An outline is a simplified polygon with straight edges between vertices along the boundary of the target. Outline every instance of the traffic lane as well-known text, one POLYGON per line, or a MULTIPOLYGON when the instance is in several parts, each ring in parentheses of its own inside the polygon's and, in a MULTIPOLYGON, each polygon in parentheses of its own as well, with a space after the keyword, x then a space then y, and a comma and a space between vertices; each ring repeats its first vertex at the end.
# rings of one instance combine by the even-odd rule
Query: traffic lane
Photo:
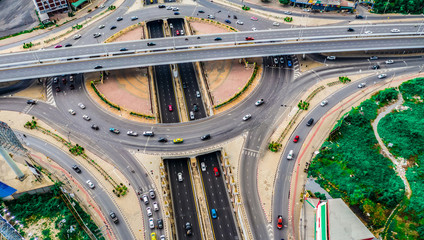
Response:
POLYGON ((204 155, 198 156, 198 163, 200 167, 202 162, 204 162, 206 166, 206 171, 201 171, 202 179, 204 187, 208 205, 209 213, 212 223, 214 231, 215 239, 237 239, 238 237, 237 229, 235 223, 232 212, 232 209, 230 205, 221 169, 219 163, 218 159, 219 157, 217 152, 204 155), (215 209, 217 213, 217 218, 213 219, 211 215, 211 209, 215 209), (216 177, 213 170, 215 167, 218 169, 220 176, 216 177))
MULTIPOLYGON (((150 38, 162 38, 164 37, 163 26, 163 21, 161 20, 157 20, 153 21, 147 22, 147 26, 149 30, 150 36, 150 38)), ((147 44, 146 42, 144 45, 143 43, 143 48, 146 48, 147 44)))
POLYGON ((155 66, 154 69, 155 74, 154 76, 156 84, 156 88, 160 111, 161 113, 161 123, 175 123, 179 122, 179 117, 177 104, 175 94, 172 76, 171 74, 171 70, 169 65, 163 65, 159 66, 155 66))
POLYGON ((108 226, 112 228, 114 234, 121 239, 133 238, 118 208, 114 205, 113 201, 101 186, 93 175, 83 167, 79 166, 81 170, 80 174, 76 173, 71 167, 75 164, 79 165, 75 160, 61 150, 50 144, 29 134, 26 134, 27 137, 23 139, 27 146, 53 160, 72 175, 86 190, 101 208, 104 217, 108 222, 108 226), (114 225, 109 216, 109 211, 113 211, 118 216, 120 223, 114 225), (95 185, 94 189, 89 188, 86 183, 87 180, 91 180, 95 185))
POLYGON ((166 161, 168 166, 168 171, 170 183, 172 191, 172 200, 175 216, 176 224, 176 228, 178 239, 197 239, 202 240, 198 220, 198 215, 195 203, 192 184, 189 169, 188 163, 189 159, 185 158, 183 159, 167 159, 163 160, 166 161), (186 222, 190 222, 192 226, 192 236, 186 236, 185 226, 186 222), (181 182, 178 181, 178 173, 182 173, 183 181, 181 182))

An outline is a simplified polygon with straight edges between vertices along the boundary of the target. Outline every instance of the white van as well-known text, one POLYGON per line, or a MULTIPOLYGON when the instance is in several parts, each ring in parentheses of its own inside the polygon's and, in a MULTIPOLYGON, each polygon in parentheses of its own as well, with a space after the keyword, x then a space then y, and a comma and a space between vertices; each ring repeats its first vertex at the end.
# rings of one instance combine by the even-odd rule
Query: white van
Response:
POLYGON ((293 159, 294 153, 294 151, 292 150, 290 150, 287 156, 288 161, 289 160, 293 159))

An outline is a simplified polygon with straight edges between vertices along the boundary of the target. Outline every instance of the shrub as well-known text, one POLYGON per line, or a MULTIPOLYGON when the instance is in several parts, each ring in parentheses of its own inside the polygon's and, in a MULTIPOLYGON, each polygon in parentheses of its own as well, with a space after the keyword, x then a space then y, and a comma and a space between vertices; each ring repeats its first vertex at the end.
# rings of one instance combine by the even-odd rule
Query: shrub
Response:
POLYGON ((349 77, 340 76, 339 79, 340 82, 345 83, 351 82, 351 79, 347 78, 349 77))
POLYGON ((249 7, 245 5, 243 5, 242 10, 248 11, 249 9, 250 11, 250 7, 249 7))
POLYGON ((114 104, 108 101, 103 95, 103 94, 100 93, 95 86, 94 82, 92 80, 91 82, 91 86, 95 92, 100 98, 100 99, 113 108, 118 109, 116 110, 121 110, 120 106, 114 104))
POLYGON ((285 16, 284 21, 288 22, 292 22, 293 20, 293 18, 291 17, 286 17, 285 16))

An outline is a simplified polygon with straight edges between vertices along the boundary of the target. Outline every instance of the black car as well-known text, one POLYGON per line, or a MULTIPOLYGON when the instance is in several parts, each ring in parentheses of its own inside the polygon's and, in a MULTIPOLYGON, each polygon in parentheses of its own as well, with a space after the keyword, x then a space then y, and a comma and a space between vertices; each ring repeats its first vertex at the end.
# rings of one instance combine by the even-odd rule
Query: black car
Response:
POLYGON ((363 16, 361 15, 356 15, 355 18, 358 19, 363 19, 363 16))
POLYGON ((174 12, 174 15, 180 15, 180 13, 178 12, 174 12))
POLYGON ((162 219, 158 219, 157 222, 157 226, 159 229, 163 229, 163 220, 162 219))
POLYGON ((238 19, 236 15, 233 15, 233 19, 238 19))
POLYGON ((111 26, 110 30, 116 29, 118 27, 114 26, 111 26))
POLYGON ((221 41, 223 39, 221 37, 217 37, 213 40, 217 41, 221 41))
POLYGON ((312 117, 306 124, 306 126, 311 126, 313 124, 314 120, 312 117))
POLYGON ((209 134, 207 134, 203 136, 202 135, 201 140, 205 141, 203 140, 207 140, 211 138, 211 135, 209 134))
POLYGON ((122 21, 123 19, 123 17, 119 17, 118 16, 117 21, 122 21))
POLYGON ((100 65, 98 65, 93 68, 95 69, 101 69, 103 67, 100 65))
POLYGON ((56 92, 60 92, 61 91, 60 87, 57 87, 55 88, 56 92))
POLYGON ((99 127, 95 124, 93 124, 92 123, 91 128, 95 130, 99 130, 99 127))
POLYGON ((377 64, 375 65, 374 66, 373 64, 372 69, 376 70, 380 68, 381 67, 377 64))
POLYGON ((27 104, 31 104, 32 105, 36 104, 36 101, 31 99, 32 100, 27 100, 27 104))
POLYGON ((193 111, 196 112, 199 110, 199 106, 198 108, 197 104, 193 104, 193 111))
POLYGON ((119 223, 119 220, 114 212, 110 212, 109 215, 115 224, 119 223))
POLYGON ((188 235, 192 235, 192 226, 190 222, 187 222, 185 225, 186 234, 188 235))
POLYGON ((158 8, 165 8, 167 6, 163 5, 158 5, 158 8))
POLYGON ((73 165, 72 168, 75 172, 80 173, 81 173, 81 172, 80 168, 76 165, 73 165))
POLYGON ((163 137, 160 137, 158 140, 158 142, 167 142, 167 139, 163 137))
POLYGON ((184 89, 187 88, 187 85, 184 81, 183 86, 184 89))
POLYGON ((74 90, 75 88, 74 84, 71 84, 70 87, 71 90, 74 90))
POLYGON ((69 43, 64 46, 66 47, 71 47, 73 45, 69 43))
POLYGON ((153 46, 157 45, 153 42, 149 42, 148 44, 147 42, 147 46, 153 46))
POLYGON ((352 28, 348 28, 347 31, 349 32, 353 32, 356 31, 352 28))
POLYGON ((203 10, 199 10, 198 13, 205 13, 205 11, 203 10))
POLYGON ((128 51, 128 49, 126 48, 121 48, 120 51, 128 51))

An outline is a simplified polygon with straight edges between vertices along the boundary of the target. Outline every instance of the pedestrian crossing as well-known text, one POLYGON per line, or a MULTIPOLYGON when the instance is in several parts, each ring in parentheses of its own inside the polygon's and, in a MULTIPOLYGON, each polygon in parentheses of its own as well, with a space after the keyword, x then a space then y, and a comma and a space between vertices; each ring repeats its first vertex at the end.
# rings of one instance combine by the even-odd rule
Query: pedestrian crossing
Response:
POLYGON ((298 78, 301 74, 300 69, 299 61, 297 57, 297 55, 293 55, 292 58, 293 63, 294 75, 294 79, 298 78))
POLYGON ((257 151, 244 148, 242 154, 247 156, 256 157, 258 156, 259 152, 257 151))
POLYGON ((53 90, 52 84, 53 84, 52 78, 51 78, 47 80, 47 86, 46 93, 47 103, 51 105, 56 107, 56 104, 54 99, 53 90))

